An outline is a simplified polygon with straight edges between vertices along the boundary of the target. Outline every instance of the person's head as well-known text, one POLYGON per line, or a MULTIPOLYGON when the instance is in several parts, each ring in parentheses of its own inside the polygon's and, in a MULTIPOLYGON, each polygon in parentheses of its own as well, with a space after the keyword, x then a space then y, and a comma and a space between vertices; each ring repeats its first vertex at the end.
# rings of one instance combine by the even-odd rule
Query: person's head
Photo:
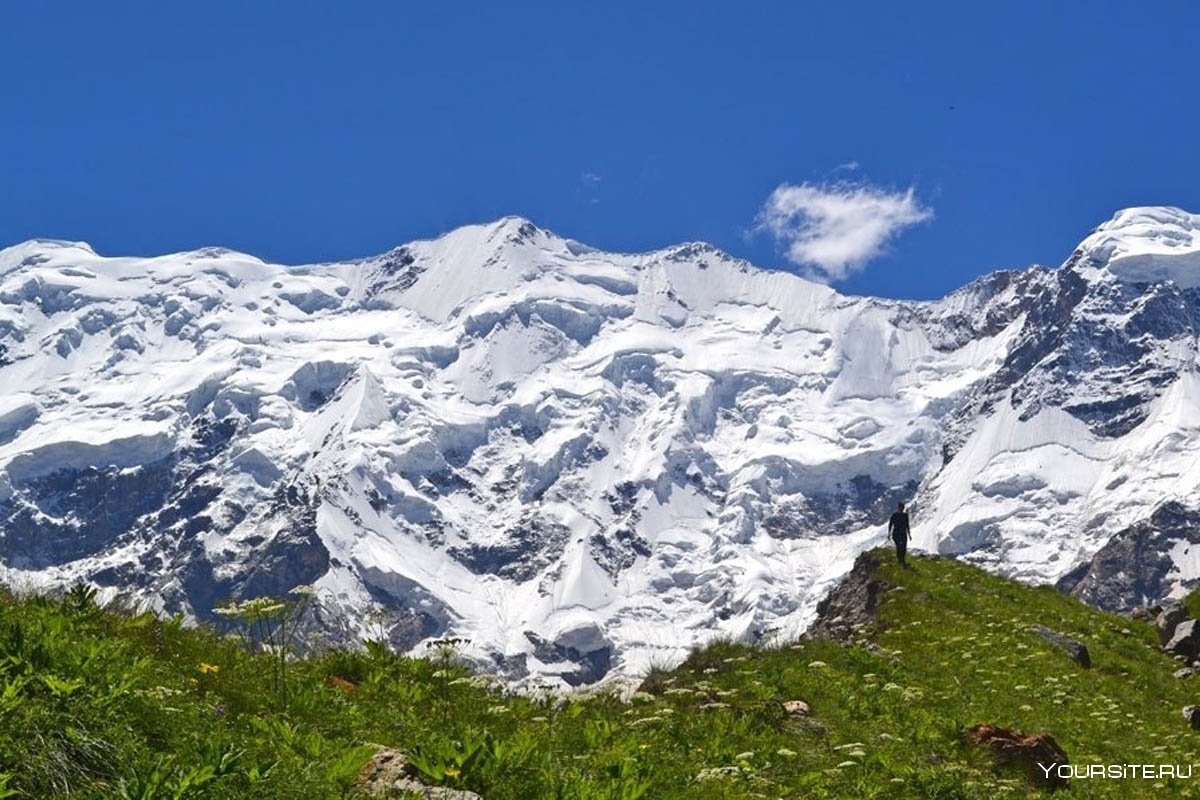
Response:
POLYGON ((902 502, 898 502, 897 509, 899 511, 903 512, 905 509, 905 504, 901 501, 902 502))

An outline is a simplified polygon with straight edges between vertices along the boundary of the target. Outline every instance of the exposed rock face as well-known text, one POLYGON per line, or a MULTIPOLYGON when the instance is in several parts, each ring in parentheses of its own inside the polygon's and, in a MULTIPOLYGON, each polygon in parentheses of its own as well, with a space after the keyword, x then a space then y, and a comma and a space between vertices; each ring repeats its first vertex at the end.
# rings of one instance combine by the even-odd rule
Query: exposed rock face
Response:
POLYGON ((546 663, 566 663, 575 665, 574 669, 564 670, 559 673, 563 680, 573 687, 597 681, 606 674, 611 664, 612 646, 598 626, 591 623, 585 623, 560 631, 551 641, 532 631, 526 631, 524 635, 535 646, 534 653, 537 658, 546 663))
POLYGON ((852 640, 859 631, 874 623, 877 609, 883 592, 890 587, 889 583, 878 577, 879 559, 873 552, 865 552, 857 557, 851 570, 817 606, 817 618, 810 630, 810 635, 846 641, 852 640))
POLYGON ((1022 765, 1031 784, 1052 789, 1066 787, 1067 779, 1059 775, 1053 766, 1070 763, 1067 755, 1052 736, 1045 733, 1030 735, 1011 729, 987 724, 979 724, 967 730, 964 735, 966 741, 986 748, 1002 761, 1022 765))
POLYGON ((1169 578, 1176 567, 1172 554, 1177 548, 1184 549, 1200 545, 1200 510, 1169 499, 1157 507, 1147 518, 1119 531, 1086 563, 1060 581, 1059 587, 1092 606, 1115 611, 1129 611, 1137 605, 1162 598, 1173 588, 1169 578))

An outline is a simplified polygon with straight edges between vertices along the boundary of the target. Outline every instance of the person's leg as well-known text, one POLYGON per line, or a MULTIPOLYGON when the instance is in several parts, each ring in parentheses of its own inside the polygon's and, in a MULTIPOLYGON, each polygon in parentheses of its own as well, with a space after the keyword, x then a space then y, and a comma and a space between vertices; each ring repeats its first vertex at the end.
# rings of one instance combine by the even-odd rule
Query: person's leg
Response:
POLYGON ((907 537, 896 537, 895 538, 896 549, 899 563, 900 563, 901 567, 906 567, 906 557, 907 537))

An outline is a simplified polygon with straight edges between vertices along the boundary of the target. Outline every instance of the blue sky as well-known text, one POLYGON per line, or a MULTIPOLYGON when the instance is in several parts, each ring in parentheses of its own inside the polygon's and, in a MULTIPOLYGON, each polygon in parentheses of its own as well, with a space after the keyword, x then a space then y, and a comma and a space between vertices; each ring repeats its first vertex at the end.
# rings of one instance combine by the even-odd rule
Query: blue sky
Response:
POLYGON ((38 236, 88 240, 106 254, 152 254, 220 243, 289 264, 360 256, 469 222, 520 213, 557 232, 609 249, 636 250, 701 238, 761 264, 837 276, 844 291, 933 298, 992 268, 1061 261, 1088 231, 1122 205, 1169 204, 1200 211, 1200 103, 1196 103, 1200 3, 1074 3, 592 3, 210 2, 8 3, 0 19, 0 245, 38 236), (892 199, 890 234, 841 256, 813 255, 826 229, 810 215, 845 197, 892 199), (764 204, 782 184, 793 187, 788 213, 764 214, 764 204), (811 223, 796 249, 796 226, 811 223))

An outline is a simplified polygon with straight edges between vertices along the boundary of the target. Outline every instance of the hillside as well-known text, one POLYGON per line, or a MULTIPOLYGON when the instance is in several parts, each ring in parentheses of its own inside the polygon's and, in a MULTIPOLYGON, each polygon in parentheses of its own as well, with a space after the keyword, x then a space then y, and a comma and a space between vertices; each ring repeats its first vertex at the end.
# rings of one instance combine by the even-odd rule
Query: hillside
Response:
POLYGON ((447 635, 471 639, 464 655, 509 681, 579 685, 679 660, 715 635, 750 642, 800 634, 814 619, 816 602, 864 550, 879 544, 886 515, 900 498, 913 504, 915 546, 1032 583, 1055 583, 1097 606, 1119 611, 1188 589, 1200 576, 1191 552, 1200 515, 1197 251, 1200 218, 1177 208, 1124 209, 1082 241, 1060 266, 994 272, 936 302, 848 296, 790 273, 759 268, 697 242, 636 254, 603 252, 514 217, 467 227, 357 261, 288 267, 217 247, 147 258, 104 256, 83 243, 33 240, 0 252, 0 582, 52 591, 84 580, 110 599, 210 621, 215 603, 315 586, 321 613, 311 621, 329 643, 357 641, 374 617, 394 648, 419 653, 447 635))
MULTIPOLYGON (((1200 759, 1200 739, 1179 712, 1200 698, 1200 676, 1172 677, 1179 664, 1159 652, 1150 624, 1095 610, 1048 588, 1032 588, 950 559, 919 557, 912 572, 900 572, 884 554, 879 567, 862 560, 853 578, 879 581, 877 618, 844 642, 826 638, 757 647, 718 643, 694 653, 676 670, 655 670, 626 702, 607 692, 511 694, 458 665, 453 643, 444 643, 441 661, 397 656, 373 645, 364 652, 335 651, 287 663, 281 676, 269 654, 249 655, 239 641, 152 617, 99 610, 82 590, 61 599, 4 597, 0 612, 0 797, 40 797, 351 798, 359 769, 381 745, 404 750, 421 780, 478 791, 486 800, 787 797, 986 798, 1035 792, 1018 769, 1001 767, 962 738, 965 728, 985 722, 1053 736, 1075 764, 1190 764, 1200 759), (1086 670, 1030 629, 1039 623, 1086 644, 1092 665, 1086 670), (784 703, 804 700, 807 714, 784 703)), ((1097 780, 1073 782, 1071 797, 1189 797, 1200 793, 1191 781, 1097 780)), ((817 628, 838 631, 841 623, 826 615, 817 628)))

